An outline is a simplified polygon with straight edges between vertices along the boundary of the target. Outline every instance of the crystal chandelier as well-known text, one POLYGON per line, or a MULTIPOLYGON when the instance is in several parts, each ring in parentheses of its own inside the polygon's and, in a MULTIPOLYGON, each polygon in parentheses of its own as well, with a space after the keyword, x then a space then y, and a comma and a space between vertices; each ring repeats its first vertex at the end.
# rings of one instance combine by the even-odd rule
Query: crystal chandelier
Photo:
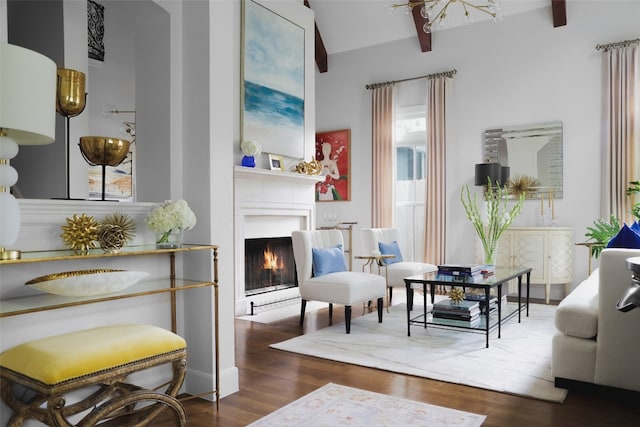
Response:
POLYGON ((475 4, 470 1, 464 0, 411 0, 404 3, 394 3, 393 0, 388 7, 391 12, 403 7, 408 14, 414 7, 421 6, 420 12, 421 16, 427 20, 422 29, 427 33, 431 33, 432 29, 437 29, 445 27, 449 22, 448 10, 449 6, 457 3, 463 7, 466 23, 470 23, 474 21, 474 17, 471 11, 476 10, 491 16, 495 21, 501 19, 500 9, 498 0, 486 0, 486 4, 475 4))

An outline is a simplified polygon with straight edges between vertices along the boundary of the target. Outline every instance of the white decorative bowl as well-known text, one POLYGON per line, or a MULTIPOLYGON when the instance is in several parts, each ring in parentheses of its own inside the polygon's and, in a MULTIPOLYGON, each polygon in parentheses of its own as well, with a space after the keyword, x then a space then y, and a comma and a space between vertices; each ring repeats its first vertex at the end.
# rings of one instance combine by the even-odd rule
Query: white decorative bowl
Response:
POLYGON ((149 273, 140 271, 115 270, 107 269, 94 269, 56 273, 35 278, 24 283, 41 291, 56 295, 76 297, 104 295, 121 291, 131 286, 141 280, 149 276, 149 273))

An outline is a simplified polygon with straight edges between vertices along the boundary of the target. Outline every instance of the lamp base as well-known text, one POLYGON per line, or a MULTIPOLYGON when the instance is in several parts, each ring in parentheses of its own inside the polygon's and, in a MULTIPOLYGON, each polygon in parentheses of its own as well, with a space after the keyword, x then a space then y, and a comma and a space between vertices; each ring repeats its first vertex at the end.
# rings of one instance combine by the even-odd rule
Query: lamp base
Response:
POLYGON ((11 260, 20 259, 21 257, 21 251, 19 250, 13 250, 2 248, 0 248, 0 260, 11 260))

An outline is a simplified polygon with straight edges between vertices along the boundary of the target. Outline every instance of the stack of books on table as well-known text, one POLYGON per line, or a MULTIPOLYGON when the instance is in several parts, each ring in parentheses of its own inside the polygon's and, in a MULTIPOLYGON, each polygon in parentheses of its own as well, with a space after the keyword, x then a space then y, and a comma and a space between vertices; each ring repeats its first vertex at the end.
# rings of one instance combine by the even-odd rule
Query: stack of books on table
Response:
POLYGON ((469 279, 481 279, 494 274, 495 272, 495 266, 486 264, 443 264, 438 266, 438 274, 450 276, 458 278, 462 281, 469 279))
POLYGON ((480 321, 480 316, 481 312, 480 307, 480 301, 474 301, 464 300, 457 302, 453 302, 450 298, 439 302, 435 303, 432 310, 432 314, 434 318, 447 319, 465 321, 472 323, 476 323, 480 321))
POLYGON ((471 301, 477 301, 480 303, 480 307, 481 315, 486 314, 487 306, 490 314, 496 310, 497 310, 497 297, 493 295, 490 296, 488 305, 486 299, 486 295, 473 293, 465 293, 465 299, 471 301))
MULTIPOLYGON (((497 296, 491 295, 489 300, 489 304, 487 305, 486 301, 486 297, 484 294, 472 293, 465 293, 465 300, 478 301, 480 304, 481 315, 483 315, 487 312, 485 310, 487 306, 490 314, 497 310, 498 301, 497 296)), ((507 295, 502 295, 502 310, 503 316, 506 311, 507 295)))

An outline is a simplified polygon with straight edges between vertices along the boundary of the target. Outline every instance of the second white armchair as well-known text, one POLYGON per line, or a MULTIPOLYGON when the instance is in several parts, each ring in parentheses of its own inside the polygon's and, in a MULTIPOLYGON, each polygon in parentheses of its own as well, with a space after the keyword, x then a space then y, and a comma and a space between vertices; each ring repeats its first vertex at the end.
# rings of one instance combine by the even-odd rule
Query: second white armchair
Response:
POLYGON ((398 287, 405 288, 404 278, 410 276, 435 271, 437 270, 437 266, 432 264, 407 260, 403 259, 400 249, 400 234, 398 229, 394 228, 365 228, 361 230, 361 234, 363 241, 363 248, 366 254, 369 254, 378 251, 383 254, 393 253, 396 256, 387 260, 383 260, 386 264, 387 285, 389 294, 388 301, 388 306, 391 306, 394 287, 398 287))

